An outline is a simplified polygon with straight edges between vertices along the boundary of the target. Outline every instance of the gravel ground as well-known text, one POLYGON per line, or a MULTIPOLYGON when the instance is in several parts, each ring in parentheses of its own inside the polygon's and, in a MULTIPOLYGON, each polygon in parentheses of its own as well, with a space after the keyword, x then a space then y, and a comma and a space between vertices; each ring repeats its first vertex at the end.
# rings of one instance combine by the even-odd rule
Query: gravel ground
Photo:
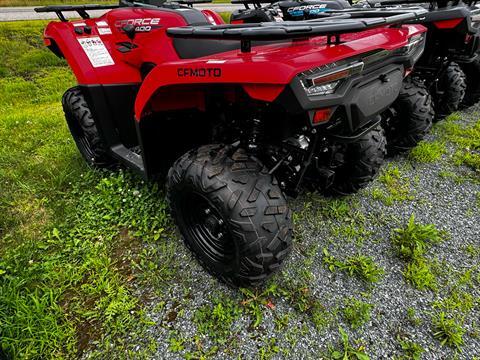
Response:
MULTIPOLYGON (((367 235, 363 241, 339 240, 331 237, 331 228, 336 222, 322 224, 314 217, 297 221, 297 237, 294 250, 283 272, 274 281, 296 276, 306 259, 303 249, 318 245, 319 252, 310 257, 309 268, 313 276, 309 283, 312 294, 331 313, 335 314, 334 309, 341 308, 348 297, 360 298, 374 305, 371 320, 355 331, 351 329, 339 311, 324 329, 318 330, 310 319, 283 297, 274 297, 274 309, 264 307, 262 322, 258 328, 251 330, 251 318, 244 314, 232 325, 232 336, 235 340, 227 350, 221 348, 212 358, 252 358, 267 357, 297 359, 325 357, 329 352, 329 346, 338 347, 340 340, 339 325, 347 332, 352 344, 363 349, 373 359, 390 359, 402 354, 398 337, 416 342, 424 348, 422 359, 472 359, 480 354, 480 342, 478 326, 480 319, 478 280, 469 291, 477 300, 476 306, 465 318, 464 344, 459 351, 441 345, 433 336, 431 316, 435 311, 431 303, 444 297, 454 275, 478 265, 478 256, 469 255, 464 251, 467 245, 480 246, 480 215, 477 194, 480 190, 480 184, 473 181, 457 182, 453 178, 439 176, 446 170, 472 175, 472 171, 456 166, 445 160, 427 164, 411 163, 405 155, 390 159, 390 163, 400 168, 403 176, 409 180, 414 199, 395 203, 390 207, 372 198, 372 189, 382 186, 378 180, 350 199, 364 216, 367 235), (431 223, 450 234, 448 240, 433 246, 426 255, 430 260, 437 259, 443 268, 452 270, 444 277, 440 276, 439 291, 417 290, 407 283, 401 274, 405 264, 394 252, 390 239, 393 229, 405 224, 413 212, 419 223, 431 223), (323 263, 321 250, 326 246, 333 255, 341 259, 359 253, 370 256, 386 271, 379 284, 370 285, 344 273, 328 271, 323 263), (275 318, 289 315, 289 323, 283 330, 276 329, 275 318), (418 323, 414 324, 406 315, 409 308, 414 308, 418 323), (276 339, 276 348, 267 346, 271 338, 276 339)), ((149 315, 155 324, 147 332, 158 344, 156 358, 184 358, 200 347, 192 340, 197 334, 204 350, 213 345, 211 338, 198 334, 192 318, 195 312, 214 297, 222 295, 240 302, 242 297, 239 291, 226 287, 207 274, 192 258, 184 248, 180 246, 181 279, 170 291, 154 302, 149 315), (172 351, 169 340, 172 335, 185 339, 182 350, 172 351)), ((463 123, 471 124, 479 118, 478 107, 461 114, 463 123)), ((292 207, 298 211, 318 195, 305 195, 292 202, 292 207)), ((449 154, 455 150, 449 145, 449 154)))

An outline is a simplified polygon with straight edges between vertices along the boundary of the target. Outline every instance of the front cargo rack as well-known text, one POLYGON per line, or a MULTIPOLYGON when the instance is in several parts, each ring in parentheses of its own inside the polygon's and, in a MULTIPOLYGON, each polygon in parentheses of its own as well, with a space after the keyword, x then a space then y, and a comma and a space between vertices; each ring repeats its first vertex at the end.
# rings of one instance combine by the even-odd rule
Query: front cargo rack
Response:
POLYGON ((167 33, 170 37, 181 38, 230 40, 241 40, 241 52, 251 52, 251 41, 266 41, 296 39, 302 39, 317 36, 327 36, 328 43, 339 43, 341 34, 363 31, 381 26, 392 25, 399 25, 405 22, 409 22, 420 17, 428 11, 420 8, 411 9, 381 9, 357 9, 353 11, 337 10, 328 11, 331 16, 323 18, 301 21, 267 22, 252 24, 230 24, 220 25, 176 27, 167 29, 167 33))

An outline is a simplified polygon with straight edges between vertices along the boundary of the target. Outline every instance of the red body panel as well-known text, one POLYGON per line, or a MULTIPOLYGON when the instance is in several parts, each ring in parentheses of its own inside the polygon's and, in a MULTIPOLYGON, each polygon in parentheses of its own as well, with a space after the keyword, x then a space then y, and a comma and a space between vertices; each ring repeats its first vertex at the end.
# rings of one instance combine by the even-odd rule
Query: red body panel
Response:
MULTIPOLYGON (((242 84, 249 95, 256 100, 273 101, 283 88, 287 84, 300 72, 376 49, 382 49, 391 50, 406 45, 409 37, 426 30, 422 25, 405 25, 400 29, 381 28, 353 34, 343 35, 342 39, 345 43, 338 45, 328 45, 325 37, 318 37, 308 40, 279 43, 269 45, 254 47, 251 53, 242 53, 236 50, 196 59, 166 62, 154 68, 144 81, 137 97, 135 107, 135 113, 136 119, 141 119, 147 110, 147 104, 160 87, 184 84, 210 84, 214 83, 235 84, 242 84), (207 69, 211 68, 220 69, 222 76, 191 77, 179 76, 178 70, 183 68, 194 69, 207 69)), ((158 96, 154 101, 159 101, 158 96)))
POLYGON ((139 68, 143 62, 153 62, 158 63, 179 59, 172 45, 172 40, 165 33, 166 28, 170 27, 187 25, 183 17, 173 12, 166 12, 161 10, 137 8, 120 8, 108 12, 99 18, 68 22, 50 22, 44 31, 44 37, 55 41, 72 69, 79 84, 116 84, 141 82, 139 68), (99 35, 116 65, 94 68, 80 45, 78 39, 91 37, 99 35), (130 41, 121 29, 122 25, 137 19, 161 19, 157 28, 153 24, 151 32, 137 33, 134 41, 138 48, 128 53, 122 53, 117 50, 117 42, 130 41), (83 23, 91 28, 91 34, 76 34, 74 28, 83 28, 83 23), (111 34, 100 34, 101 29, 110 29, 111 34), (107 24, 107 26, 98 26, 98 24, 107 24))
MULTIPOLYGON (((383 27, 341 36, 342 44, 327 44, 326 37, 316 37, 306 40, 288 41, 253 47, 251 53, 241 53, 239 49, 194 59, 180 59, 173 45, 173 40, 166 35, 166 28, 189 25, 179 11, 168 11, 164 9, 128 8, 120 8, 108 12, 100 18, 69 22, 50 22, 45 31, 45 39, 55 43, 70 65, 79 83, 83 85, 141 83, 135 104, 135 116, 138 121, 151 110, 196 107, 200 109, 204 106, 198 93, 192 90, 181 99, 168 97, 168 91, 159 91, 173 86, 209 84, 232 84, 241 85, 252 98, 265 101, 273 101, 287 84, 300 72, 367 52, 380 49, 393 50, 406 45, 410 37, 426 30, 422 25, 404 25, 399 28, 383 27), (100 38, 112 59, 114 64, 95 68, 78 41, 93 37, 100 38), (135 47, 127 52, 120 52, 121 42, 131 42, 121 28, 127 24, 132 24, 138 28, 134 41, 135 47), (156 64, 143 81, 140 69, 146 63, 156 64), (193 72, 200 71, 202 76, 186 76, 193 72), (89 34, 85 34, 85 25, 91 29, 89 34)), ((211 11, 202 11, 206 23, 224 23, 219 15, 211 11)))

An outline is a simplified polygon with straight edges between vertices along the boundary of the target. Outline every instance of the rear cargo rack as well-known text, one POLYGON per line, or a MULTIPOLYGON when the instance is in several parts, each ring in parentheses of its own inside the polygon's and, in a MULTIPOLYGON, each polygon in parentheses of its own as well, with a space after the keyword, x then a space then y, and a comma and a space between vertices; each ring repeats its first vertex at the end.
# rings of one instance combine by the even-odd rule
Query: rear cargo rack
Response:
POLYGON ((251 41, 265 41, 295 39, 302 39, 317 36, 327 36, 328 43, 339 43, 341 34, 361 31, 387 25, 399 25, 404 22, 413 20, 428 12, 423 9, 410 9, 406 10, 398 8, 399 9, 358 9, 346 11, 342 10, 328 11, 332 16, 324 18, 301 21, 267 22, 252 24, 234 24, 203 26, 188 26, 171 28, 167 29, 167 33, 170 37, 181 38, 206 39, 229 40, 241 40, 241 52, 251 52, 251 41))
POLYGON ((152 4, 139 1, 121 0, 120 3, 124 6, 144 7, 153 8, 169 8, 180 5, 185 5, 191 7, 196 4, 212 3, 213 0, 170 0, 158 1, 158 3, 152 4))
POLYGON ((68 21, 62 12, 77 12, 82 19, 89 19, 90 15, 86 11, 93 10, 109 10, 127 6, 136 7, 146 7, 154 9, 165 8, 172 8, 185 6, 192 7, 194 4, 211 3, 213 0, 184 0, 166 1, 157 5, 149 4, 134 1, 122 0, 120 5, 100 5, 96 4, 84 5, 56 5, 34 8, 34 11, 38 13, 49 12, 54 12, 61 21, 66 22, 68 21))
POLYGON ((177 3, 181 5, 186 5, 192 7, 193 7, 193 5, 197 4, 212 3, 213 0, 177 0, 173 1, 170 2, 174 3, 177 3))
POLYGON ((250 9, 250 5, 253 5, 254 8, 261 8, 262 6, 262 4, 272 4, 278 2, 278 0, 231 0, 231 3, 237 5, 237 4, 244 5, 246 9, 250 9))
POLYGON ((64 22, 68 21, 63 14, 63 12, 77 12, 79 16, 83 19, 89 19, 90 17, 87 11, 90 10, 107 10, 112 9, 119 8, 119 5, 102 5, 93 4, 89 5, 55 5, 36 8, 33 10, 38 13, 49 12, 54 12, 61 21, 64 22))

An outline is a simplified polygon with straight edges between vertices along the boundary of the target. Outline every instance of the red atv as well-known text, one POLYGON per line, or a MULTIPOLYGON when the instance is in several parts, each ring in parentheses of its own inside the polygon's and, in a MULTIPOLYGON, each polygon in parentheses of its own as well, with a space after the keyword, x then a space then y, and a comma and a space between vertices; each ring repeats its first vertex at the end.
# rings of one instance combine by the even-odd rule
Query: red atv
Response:
POLYGON ((278 270, 291 248, 292 228, 291 214, 284 193, 297 195, 303 187, 346 193, 357 191, 373 178, 383 161, 385 145, 381 114, 398 98, 404 78, 423 51, 425 27, 418 25, 401 25, 419 15, 408 11, 377 11, 369 16, 343 15, 325 20, 275 24, 223 25, 220 16, 210 11, 203 12, 176 4, 164 4, 160 7, 142 5, 115 8, 98 18, 90 19, 86 11, 102 6, 49 6, 36 11, 55 11, 62 21, 49 23, 45 31, 45 43, 56 55, 66 58, 80 85, 67 91, 62 99, 68 125, 80 151, 90 165, 104 168, 120 163, 150 178, 163 174, 169 169, 167 180, 168 196, 173 215, 187 245, 207 269, 229 283, 240 285, 255 285, 278 270), (83 20, 67 22, 62 11, 78 11, 83 20))

